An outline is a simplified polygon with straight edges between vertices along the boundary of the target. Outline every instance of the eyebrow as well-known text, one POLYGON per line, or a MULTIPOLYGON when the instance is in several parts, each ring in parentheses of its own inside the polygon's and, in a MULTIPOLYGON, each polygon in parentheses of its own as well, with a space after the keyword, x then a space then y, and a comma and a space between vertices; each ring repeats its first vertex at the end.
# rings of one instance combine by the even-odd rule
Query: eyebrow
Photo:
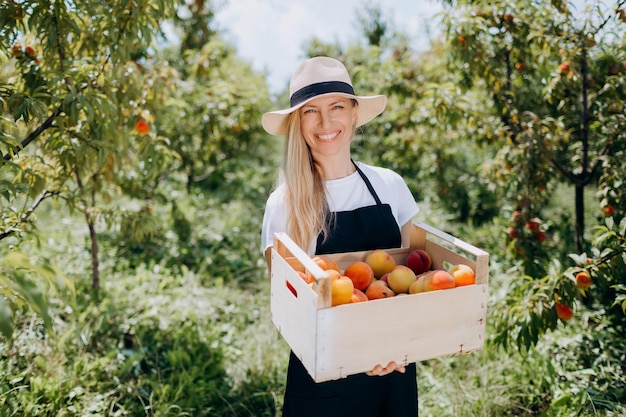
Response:
MULTIPOLYGON (((338 99, 333 101, 326 105, 329 106, 333 106, 337 104, 346 104, 350 101, 349 100, 344 98, 340 98, 338 99)), ((322 107, 324 106, 315 105, 308 103, 301 108, 315 108, 322 107)))

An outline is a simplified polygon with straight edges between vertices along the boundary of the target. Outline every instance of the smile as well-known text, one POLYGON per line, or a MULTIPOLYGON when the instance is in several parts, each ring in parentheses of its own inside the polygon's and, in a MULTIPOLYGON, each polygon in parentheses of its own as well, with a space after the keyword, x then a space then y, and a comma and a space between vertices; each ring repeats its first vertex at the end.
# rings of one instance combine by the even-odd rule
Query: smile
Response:
POLYGON ((320 140, 324 141, 328 141, 332 140, 337 136, 339 135, 340 131, 336 131, 331 133, 325 134, 320 134, 316 135, 320 140))

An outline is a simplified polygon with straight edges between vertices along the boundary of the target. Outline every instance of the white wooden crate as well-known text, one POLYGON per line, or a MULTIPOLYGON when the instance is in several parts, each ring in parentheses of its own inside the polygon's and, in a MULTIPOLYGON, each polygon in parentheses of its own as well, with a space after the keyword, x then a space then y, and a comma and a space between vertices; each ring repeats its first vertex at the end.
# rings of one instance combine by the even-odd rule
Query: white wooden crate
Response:
MULTIPOLYGON (((271 313, 273 322, 295 354, 316 382, 337 379, 373 369, 376 364, 385 365, 391 361, 403 364, 444 356, 468 352, 482 348, 484 344, 488 295, 488 255, 485 251, 423 223, 413 224, 410 248, 391 249, 386 251, 399 263, 404 263, 409 251, 417 248, 426 249, 433 261, 432 269, 442 269, 444 261, 472 266, 476 273, 476 285, 342 305, 331 307, 331 286, 329 276, 298 246, 284 233, 276 233, 271 261, 271 313), (295 271, 309 271, 316 279, 312 289, 295 271)), ((369 251, 327 255, 343 269, 353 262, 363 260, 369 251)))

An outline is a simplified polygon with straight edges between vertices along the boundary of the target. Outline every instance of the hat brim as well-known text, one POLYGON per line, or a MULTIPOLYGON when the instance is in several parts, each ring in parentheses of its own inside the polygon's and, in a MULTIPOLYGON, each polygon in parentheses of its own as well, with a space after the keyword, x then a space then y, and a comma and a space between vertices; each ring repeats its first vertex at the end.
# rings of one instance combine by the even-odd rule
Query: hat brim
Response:
POLYGON ((322 94, 311 98, 295 106, 285 109, 268 112, 262 116, 262 125, 265 130, 272 135, 287 135, 287 122, 289 115, 315 98, 335 95, 357 100, 358 104, 356 126, 354 127, 359 127, 367 123, 384 111, 387 103, 387 97, 383 95, 365 96, 358 96, 342 93, 334 92, 332 93, 322 94))

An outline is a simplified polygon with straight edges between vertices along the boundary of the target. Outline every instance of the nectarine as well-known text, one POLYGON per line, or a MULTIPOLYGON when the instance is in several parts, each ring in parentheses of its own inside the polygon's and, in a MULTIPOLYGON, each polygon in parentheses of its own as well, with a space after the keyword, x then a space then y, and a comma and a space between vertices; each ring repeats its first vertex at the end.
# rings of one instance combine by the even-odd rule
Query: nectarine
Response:
POLYGON ((416 274, 420 274, 430 269, 432 265, 432 260, 429 254, 425 250, 421 249, 415 249, 408 254, 406 261, 406 265, 416 274))

